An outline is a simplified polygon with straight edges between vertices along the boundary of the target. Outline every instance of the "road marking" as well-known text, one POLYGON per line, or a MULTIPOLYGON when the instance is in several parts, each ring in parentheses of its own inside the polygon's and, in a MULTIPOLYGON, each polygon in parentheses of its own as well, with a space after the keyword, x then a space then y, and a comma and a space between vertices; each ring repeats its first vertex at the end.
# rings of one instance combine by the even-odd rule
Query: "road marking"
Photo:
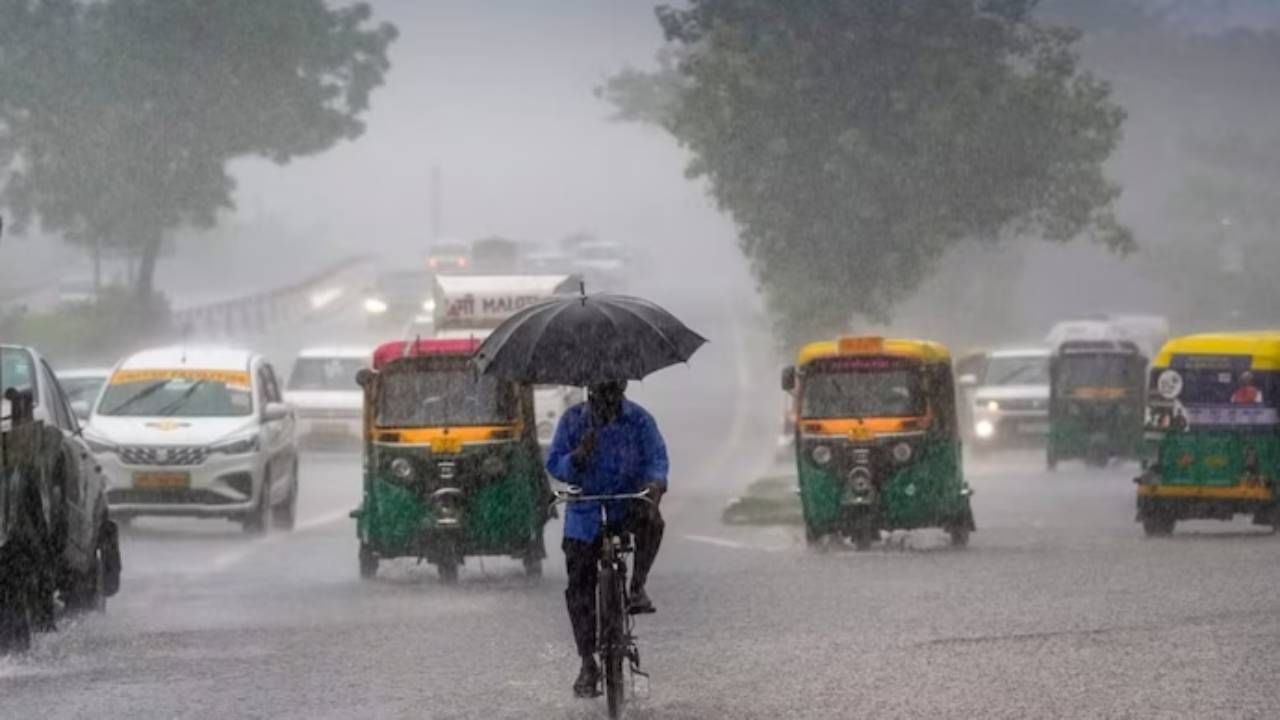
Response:
POLYGON ((767 546, 741 542, 713 536, 686 534, 683 539, 693 542, 735 550, 745 550, 772 553, 784 552, 792 548, 789 546, 767 546))

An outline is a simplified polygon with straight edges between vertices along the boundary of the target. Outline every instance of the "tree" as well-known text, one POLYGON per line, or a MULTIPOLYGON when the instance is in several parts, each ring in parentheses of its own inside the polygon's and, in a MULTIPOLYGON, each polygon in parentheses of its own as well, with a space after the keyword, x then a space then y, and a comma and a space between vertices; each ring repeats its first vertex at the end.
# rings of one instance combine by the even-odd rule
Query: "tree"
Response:
POLYGON ((1039 24, 1031 16, 1035 0, 797 0, 691 0, 687 9, 659 8, 658 19, 673 50, 667 70, 647 75, 630 70, 612 78, 601 91, 627 119, 657 119, 692 155, 686 174, 707 180, 714 199, 738 224, 740 244, 788 344, 845 329, 855 314, 881 322, 931 274, 949 248, 966 240, 996 241, 1029 234, 1060 242, 1086 234, 1121 252, 1135 247, 1131 233, 1116 221, 1112 207, 1120 189, 1105 178, 1101 167, 1119 141, 1124 112, 1109 99, 1109 86, 1077 68, 1075 30, 1039 24))
POLYGON ((9 171, 0 202, 12 208, 19 226, 38 220, 43 228, 85 247, 123 250, 138 257, 138 298, 151 297, 156 261, 165 242, 176 228, 213 226, 219 211, 233 208, 234 181, 226 170, 230 160, 258 155, 279 163, 319 152, 364 132, 360 117, 389 67, 385 52, 397 33, 389 24, 373 26, 366 2, 332 10, 321 0, 104 0, 87 4, 72 0, 10 0, 0 3, 0 171, 9 171))

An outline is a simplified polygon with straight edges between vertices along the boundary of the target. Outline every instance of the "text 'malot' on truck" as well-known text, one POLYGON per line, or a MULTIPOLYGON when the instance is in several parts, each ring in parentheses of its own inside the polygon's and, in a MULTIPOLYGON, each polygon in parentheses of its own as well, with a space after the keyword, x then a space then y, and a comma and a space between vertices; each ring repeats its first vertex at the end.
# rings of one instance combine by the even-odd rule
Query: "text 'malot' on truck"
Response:
MULTIPOLYGON (((579 293, 581 286, 581 277, 571 274, 478 275, 442 275, 436 275, 434 285, 436 339, 469 339, 482 340, 507 318, 525 308, 556 296, 579 293)), ((583 389, 558 386, 537 386, 534 390, 538 442, 544 449, 550 444, 560 417, 568 408, 584 399, 583 389)))

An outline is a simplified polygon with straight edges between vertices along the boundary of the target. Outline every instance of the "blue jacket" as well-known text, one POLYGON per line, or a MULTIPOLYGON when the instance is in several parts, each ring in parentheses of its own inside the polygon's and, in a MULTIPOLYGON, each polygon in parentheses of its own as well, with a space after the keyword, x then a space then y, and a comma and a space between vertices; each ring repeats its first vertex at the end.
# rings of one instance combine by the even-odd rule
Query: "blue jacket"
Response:
MULTIPOLYGON (((547 455, 547 469, 553 477, 567 484, 579 486, 585 495, 637 493, 648 483, 656 483, 666 490, 669 465, 665 443, 651 415, 637 404, 624 400, 623 410, 619 418, 609 424, 596 427, 596 442, 592 456, 586 467, 580 470, 574 468, 570 456, 593 421, 585 402, 572 407, 562 416, 547 455)), ((567 506, 564 527, 565 538, 588 542, 595 541, 601 530, 599 503, 572 503, 567 506)), ((608 514, 610 522, 622 519, 628 502, 609 503, 608 514)))

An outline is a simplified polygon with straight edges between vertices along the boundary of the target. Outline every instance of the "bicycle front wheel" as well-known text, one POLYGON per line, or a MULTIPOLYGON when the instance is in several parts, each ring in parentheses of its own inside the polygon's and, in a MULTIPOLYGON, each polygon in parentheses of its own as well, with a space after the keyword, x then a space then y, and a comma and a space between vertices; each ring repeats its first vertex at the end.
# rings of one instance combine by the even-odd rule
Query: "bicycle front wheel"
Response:
POLYGON ((614 567, 601 568, 598 580, 602 654, 602 660, 609 717, 620 718, 624 701, 623 660, 626 650, 625 631, 624 578, 614 567))

